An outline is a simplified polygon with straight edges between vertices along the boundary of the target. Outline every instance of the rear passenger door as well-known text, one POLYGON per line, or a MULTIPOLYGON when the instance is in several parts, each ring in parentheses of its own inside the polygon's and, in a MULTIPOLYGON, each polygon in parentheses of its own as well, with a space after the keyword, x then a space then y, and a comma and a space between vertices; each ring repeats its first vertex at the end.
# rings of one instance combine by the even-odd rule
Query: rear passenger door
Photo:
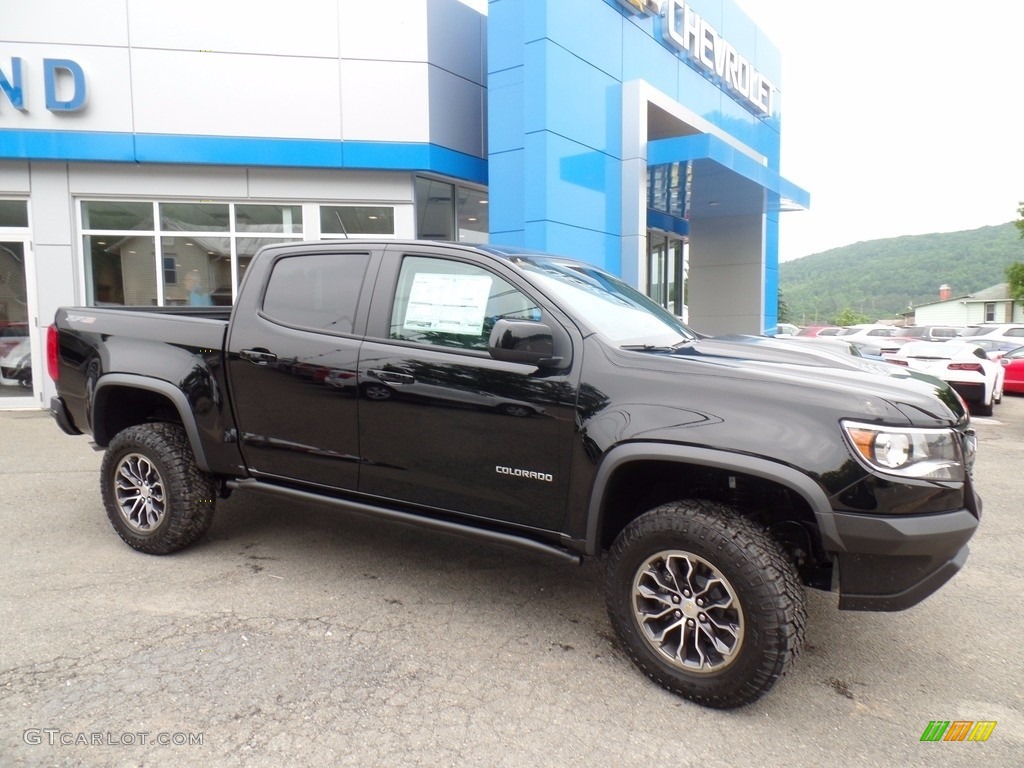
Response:
POLYGON ((255 475, 354 491, 358 480, 357 361, 369 303, 364 285, 369 282, 381 255, 364 244, 326 243, 277 249, 256 260, 247 275, 232 320, 228 346, 229 376, 242 453, 249 470, 255 475))
POLYGON ((556 530, 562 523, 567 495, 577 375, 572 370, 572 337, 548 304, 506 266, 469 251, 396 244, 389 246, 378 280, 366 338, 359 361, 361 471, 359 489, 362 493, 535 529, 556 530), (542 321, 553 328, 563 362, 556 369, 494 360, 486 350, 492 326, 500 319, 542 321))

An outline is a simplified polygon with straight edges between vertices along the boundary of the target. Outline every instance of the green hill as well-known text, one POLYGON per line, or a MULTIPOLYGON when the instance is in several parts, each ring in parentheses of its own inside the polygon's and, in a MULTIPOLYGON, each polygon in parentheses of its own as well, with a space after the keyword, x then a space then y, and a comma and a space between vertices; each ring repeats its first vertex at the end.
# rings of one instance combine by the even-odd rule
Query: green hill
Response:
POLYGON ((780 264, 780 289, 789 321, 802 325, 831 322, 844 308, 863 315, 870 321, 896 317, 910 306, 938 301, 940 284, 949 284, 953 296, 962 296, 1006 281, 1005 268, 1016 261, 1024 262, 1024 243, 1012 221, 1005 224, 958 232, 899 237, 860 242, 780 264))

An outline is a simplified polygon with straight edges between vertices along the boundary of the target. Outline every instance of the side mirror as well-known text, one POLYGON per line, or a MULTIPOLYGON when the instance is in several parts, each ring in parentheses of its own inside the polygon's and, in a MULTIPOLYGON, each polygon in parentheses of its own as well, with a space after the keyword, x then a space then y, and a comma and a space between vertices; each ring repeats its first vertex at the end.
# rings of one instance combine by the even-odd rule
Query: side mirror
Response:
POLYGON ((534 321, 499 319, 495 324, 489 337, 488 350, 492 358, 499 361, 523 363, 539 366, 555 366, 561 362, 561 357, 554 357, 554 343, 552 331, 546 324, 534 321))

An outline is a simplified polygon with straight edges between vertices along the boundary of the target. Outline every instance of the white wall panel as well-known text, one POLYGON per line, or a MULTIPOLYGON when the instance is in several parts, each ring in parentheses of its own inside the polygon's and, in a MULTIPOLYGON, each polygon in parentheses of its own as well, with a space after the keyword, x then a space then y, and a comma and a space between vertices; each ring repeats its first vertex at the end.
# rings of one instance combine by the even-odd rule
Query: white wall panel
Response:
POLYGON ((378 2, 355 2, 351 0, 339 0, 341 11, 337 30, 340 43, 340 58, 347 59, 385 60, 413 62, 426 62, 428 58, 427 31, 427 5, 448 0, 392 0, 386 4, 378 2))
POLYGON ((395 173, 304 169, 253 168, 249 170, 249 196, 255 198, 281 200, 306 200, 384 202, 410 202, 414 199, 410 173, 399 172, 395 173))
POLYGON ((70 246, 73 234, 72 213, 72 202, 69 195, 67 163, 33 163, 30 168, 32 191, 30 204, 33 239, 36 244, 70 246))
POLYGON ((428 65, 419 63, 343 61, 341 65, 342 81, 342 137, 347 141, 357 140, 366 141, 429 142, 429 96, 428 65))
POLYGON ((69 169, 69 189, 71 194, 81 197, 134 197, 239 198, 247 196, 247 178, 245 169, 236 167, 115 164, 98 164, 72 164, 69 169))
POLYGON ((427 21, 428 49, 430 63, 478 84, 486 84, 486 17, 458 0, 429 0, 429 17, 427 21))
POLYGON ((413 204, 396 206, 394 212, 395 220, 395 238, 410 239, 416 238, 416 234, 415 208, 413 204))
MULTIPOLYGON (((39 354, 39 368, 35 368, 36 362, 33 358, 33 367, 37 370, 45 370, 44 359, 45 330, 52 321, 57 308, 61 306, 73 306, 81 303, 76 296, 76 266, 72 248, 65 246, 41 245, 36 241, 34 251, 38 329, 36 350, 39 354)), ((48 376, 40 376, 43 386, 41 403, 48 404, 51 397, 56 394, 53 383, 48 376)))
POLYGON ((953 300, 948 302, 938 303, 925 307, 916 308, 913 320, 914 324, 923 325, 940 325, 963 326, 972 322, 971 305, 962 300, 953 300))
POLYGON ((28 193, 30 189, 28 162, 4 161, 0 163, 0 193, 14 194, 19 193, 28 193))
POLYGON ((758 334, 762 332, 764 269, 763 242, 764 216, 746 216, 691 220, 689 255, 688 298, 689 316, 694 323, 695 330, 708 334, 743 333, 758 334))
POLYGON ((271 56, 243 56, 215 53, 203 54, 149 50, 132 50, 132 88, 135 110, 135 130, 140 133, 327 139, 337 140, 341 134, 337 60, 271 56))
MULTIPOLYGON (((128 0, 131 46, 142 48, 155 48, 222 53, 251 53, 336 58, 338 54, 338 6, 358 5, 345 0, 291 0, 287 3, 235 2, 211 2, 207 0, 174 0, 170 2, 154 2, 150 0, 128 0)), ((378 16, 382 16, 377 3, 367 3, 377 9, 378 16)))
POLYGON ((0 5, 0 16, 2 20, 2 37, 6 40, 43 40, 50 44, 84 44, 98 46, 127 46, 127 21, 125 0, 30 0, 1 0, 0 5))
POLYGON ((484 137, 486 133, 485 91, 483 87, 432 65, 429 70, 429 98, 430 142, 478 157, 485 157, 484 137))
MULTIPOLYGON (((61 130, 127 132, 132 131, 131 112, 132 98, 128 50, 123 48, 17 43, 0 43, 0 68, 11 79, 11 56, 22 58, 22 85, 24 93, 24 111, 15 110, 4 95, 0 95, 0 128, 22 130, 61 130), (46 109, 43 59, 71 59, 82 68, 86 87, 86 103, 80 111, 68 113, 52 113, 46 109)), ((72 97, 71 92, 58 89, 57 98, 66 100, 72 97)))

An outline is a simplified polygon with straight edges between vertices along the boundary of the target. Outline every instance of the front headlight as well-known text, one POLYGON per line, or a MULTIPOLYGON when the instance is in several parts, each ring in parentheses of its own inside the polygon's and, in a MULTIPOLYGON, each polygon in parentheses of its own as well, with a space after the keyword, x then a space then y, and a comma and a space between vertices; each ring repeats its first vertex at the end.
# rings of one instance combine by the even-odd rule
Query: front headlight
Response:
POLYGON ((857 457, 872 471, 898 476, 941 481, 962 481, 966 478, 963 459, 956 433, 950 429, 891 427, 845 421, 841 423, 847 439, 857 457))

